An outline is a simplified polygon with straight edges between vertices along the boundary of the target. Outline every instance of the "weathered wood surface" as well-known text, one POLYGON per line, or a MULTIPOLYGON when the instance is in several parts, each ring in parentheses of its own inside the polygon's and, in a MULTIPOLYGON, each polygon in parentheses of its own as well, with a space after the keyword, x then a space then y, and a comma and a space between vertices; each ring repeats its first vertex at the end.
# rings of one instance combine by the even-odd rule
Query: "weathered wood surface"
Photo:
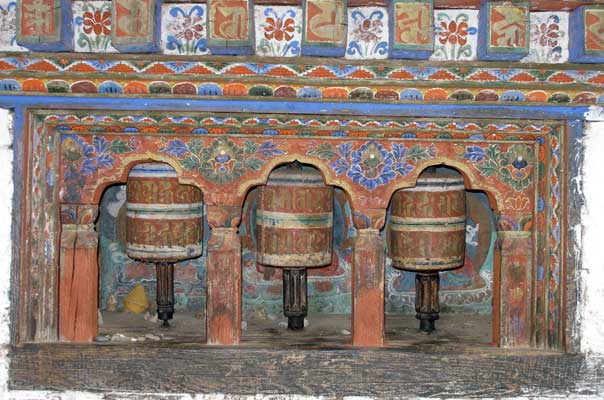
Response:
POLYGON ((525 352, 497 350, 489 353, 473 353, 433 351, 425 348, 421 351, 385 349, 377 350, 360 350, 343 347, 326 350, 303 348, 291 348, 263 349, 251 347, 229 348, 214 348, 198 345, 170 345, 164 344, 135 345, 66 345, 62 344, 30 345, 11 349, 10 389, 141 391, 149 392, 158 391, 186 393, 275 394, 299 394, 333 396, 354 395, 410 397, 480 397, 513 396, 526 394, 543 395, 575 393, 590 394, 602 393, 604 377, 602 362, 590 365, 583 355, 552 354, 538 355, 525 352))

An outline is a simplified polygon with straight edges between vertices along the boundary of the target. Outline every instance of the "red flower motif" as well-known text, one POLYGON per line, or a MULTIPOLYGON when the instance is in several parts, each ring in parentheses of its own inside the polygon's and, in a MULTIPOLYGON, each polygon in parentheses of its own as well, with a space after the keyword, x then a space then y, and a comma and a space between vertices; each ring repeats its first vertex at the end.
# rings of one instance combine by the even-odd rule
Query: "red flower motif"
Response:
POLYGON ((373 20, 368 18, 359 23, 357 22, 357 26, 353 31, 353 36, 356 41, 361 41, 367 43, 372 42, 372 41, 376 42, 380 40, 380 36, 382 32, 383 23, 379 19, 373 20))
POLYGON ((533 41, 538 41, 541 46, 546 47, 546 46, 552 48, 557 46, 560 35, 559 29, 559 25, 555 23, 548 24, 544 23, 536 24, 532 26, 531 36, 533 41))
POLYGON ((448 24, 442 20, 441 24, 441 28, 438 33, 440 43, 444 45, 448 42, 453 45, 458 44, 464 46, 467 42, 467 37, 468 33, 467 30, 469 26, 465 21, 460 22, 459 24, 455 21, 450 21, 448 24))
POLYGON ((264 35, 266 39, 270 40, 274 38, 275 40, 280 41, 284 40, 289 41, 294 37, 295 28, 294 27, 295 22, 293 18, 288 18, 284 21, 280 18, 275 19, 272 17, 268 17, 265 22, 265 31, 264 35))
POLYGON ((85 12, 83 18, 84 31, 87 35, 94 31, 95 34, 98 35, 102 34, 108 36, 111 32, 111 14, 108 10, 102 13, 100 10, 96 10, 94 13, 90 12, 85 12))
POLYGON ((202 17, 192 17, 188 16, 184 18, 184 19, 180 27, 181 31, 175 36, 179 38, 183 38, 188 41, 193 39, 197 40, 203 38, 202 31, 203 33, 202 17))

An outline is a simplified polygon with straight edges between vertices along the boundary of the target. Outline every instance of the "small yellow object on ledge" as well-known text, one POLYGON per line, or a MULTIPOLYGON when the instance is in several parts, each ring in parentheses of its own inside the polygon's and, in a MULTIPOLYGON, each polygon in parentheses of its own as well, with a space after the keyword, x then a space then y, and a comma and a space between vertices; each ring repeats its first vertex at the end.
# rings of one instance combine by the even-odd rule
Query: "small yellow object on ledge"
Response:
POLYGON ((124 310, 130 312, 139 314, 145 312, 148 308, 148 300, 144 286, 140 284, 136 284, 123 301, 124 306, 124 310))

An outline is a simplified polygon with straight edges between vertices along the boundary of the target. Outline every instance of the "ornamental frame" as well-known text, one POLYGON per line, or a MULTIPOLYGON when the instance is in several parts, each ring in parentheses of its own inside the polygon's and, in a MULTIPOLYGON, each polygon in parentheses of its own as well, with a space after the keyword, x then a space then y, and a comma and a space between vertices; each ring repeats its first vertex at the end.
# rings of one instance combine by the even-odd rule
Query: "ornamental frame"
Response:
MULTIPOLYGON (((565 240, 565 186, 567 179, 565 153, 569 125, 558 119, 521 124, 503 120, 487 122, 470 118, 440 120, 429 128, 421 127, 427 119, 380 118, 352 118, 352 127, 326 125, 312 136, 303 121, 343 120, 337 115, 288 117, 304 123, 292 132, 287 117, 277 114, 267 118, 281 119, 282 125, 272 126, 269 137, 262 119, 253 124, 253 115, 224 114, 226 120, 217 114, 135 113, 38 110, 28 112, 29 130, 25 144, 25 192, 33 195, 23 199, 23 254, 33 254, 21 261, 19 271, 21 285, 17 342, 59 340, 58 326, 60 313, 56 290, 60 252, 60 222, 78 225, 77 209, 93 221, 96 206, 105 186, 125 181, 129 168, 137 162, 150 159, 170 163, 179 173, 181 182, 197 185, 204 193, 204 199, 211 207, 235 209, 233 221, 237 220, 245 194, 255 185, 265 181, 274 166, 293 160, 308 162, 320 169, 327 182, 345 190, 353 208, 357 229, 375 229, 381 227, 390 195, 398 188, 411 186, 424 167, 444 163, 461 170, 469 188, 485 190, 498 216, 500 251, 509 245, 510 255, 500 254, 500 261, 532 265, 519 275, 501 273, 495 282, 494 341, 506 347, 569 348, 565 312, 567 276, 565 240), (203 141, 203 148, 208 149, 227 143, 243 150, 243 156, 256 159, 244 169, 221 181, 213 172, 187 166, 186 161, 194 140, 203 141), (353 165, 351 151, 361 153, 372 145, 399 164, 395 179, 371 182, 360 177, 353 165), (524 182, 511 180, 505 171, 511 164, 499 165, 500 173, 484 167, 491 161, 502 164, 493 157, 522 145, 535 155, 524 182), (68 156, 75 143, 111 152, 112 163, 96 153, 87 158, 102 160, 83 181, 67 174, 73 161, 68 156), (376 123, 392 126, 391 120, 400 122, 395 128, 380 128, 380 138, 368 137, 376 123), (522 312, 514 317, 510 312, 511 296, 519 296, 522 312), (214 189, 225 183, 236 185, 230 196, 214 189), (401 155, 413 148, 419 156, 406 160, 401 155), (512 252, 521 253, 525 248, 524 259, 511 257, 512 252), (533 193, 521 198, 509 193, 533 193), (471 125, 473 129, 469 135, 463 128, 471 125), (511 323, 520 315, 521 325, 511 323), (488 181, 485 172, 498 179, 488 181), (550 251, 545 251, 548 240, 552 245, 550 251)), ((232 343, 239 342, 236 334, 232 343)))

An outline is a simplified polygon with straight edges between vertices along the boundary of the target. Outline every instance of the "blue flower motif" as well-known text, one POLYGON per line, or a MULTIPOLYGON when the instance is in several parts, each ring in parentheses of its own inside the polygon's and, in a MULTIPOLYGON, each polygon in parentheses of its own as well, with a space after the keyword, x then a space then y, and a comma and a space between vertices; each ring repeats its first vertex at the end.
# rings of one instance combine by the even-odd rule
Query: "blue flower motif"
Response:
POLYGON ((351 166, 346 175, 355 182, 371 190, 390 181, 396 177, 396 173, 393 169, 393 157, 391 153, 385 150, 383 146, 379 143, 374 141, 369 141, 361 146, 358 150, 350 152, 351 162, 351 166))
POLYGON ((170 140, 167 146, 159 150, 162 152, 164 152, 176 157, 180 158, 189 152, 189 149, 185 143, 180 140, 176 139, 177 140, 170 140))
POLYGON ((463 158, 467 159, 474 163, 478 163, 483 161, 485 158, 485 153, 483 148, 479 146, 475 146, 474 145, 470 146, 466 146, 466 152, 463 156, 463 158))

